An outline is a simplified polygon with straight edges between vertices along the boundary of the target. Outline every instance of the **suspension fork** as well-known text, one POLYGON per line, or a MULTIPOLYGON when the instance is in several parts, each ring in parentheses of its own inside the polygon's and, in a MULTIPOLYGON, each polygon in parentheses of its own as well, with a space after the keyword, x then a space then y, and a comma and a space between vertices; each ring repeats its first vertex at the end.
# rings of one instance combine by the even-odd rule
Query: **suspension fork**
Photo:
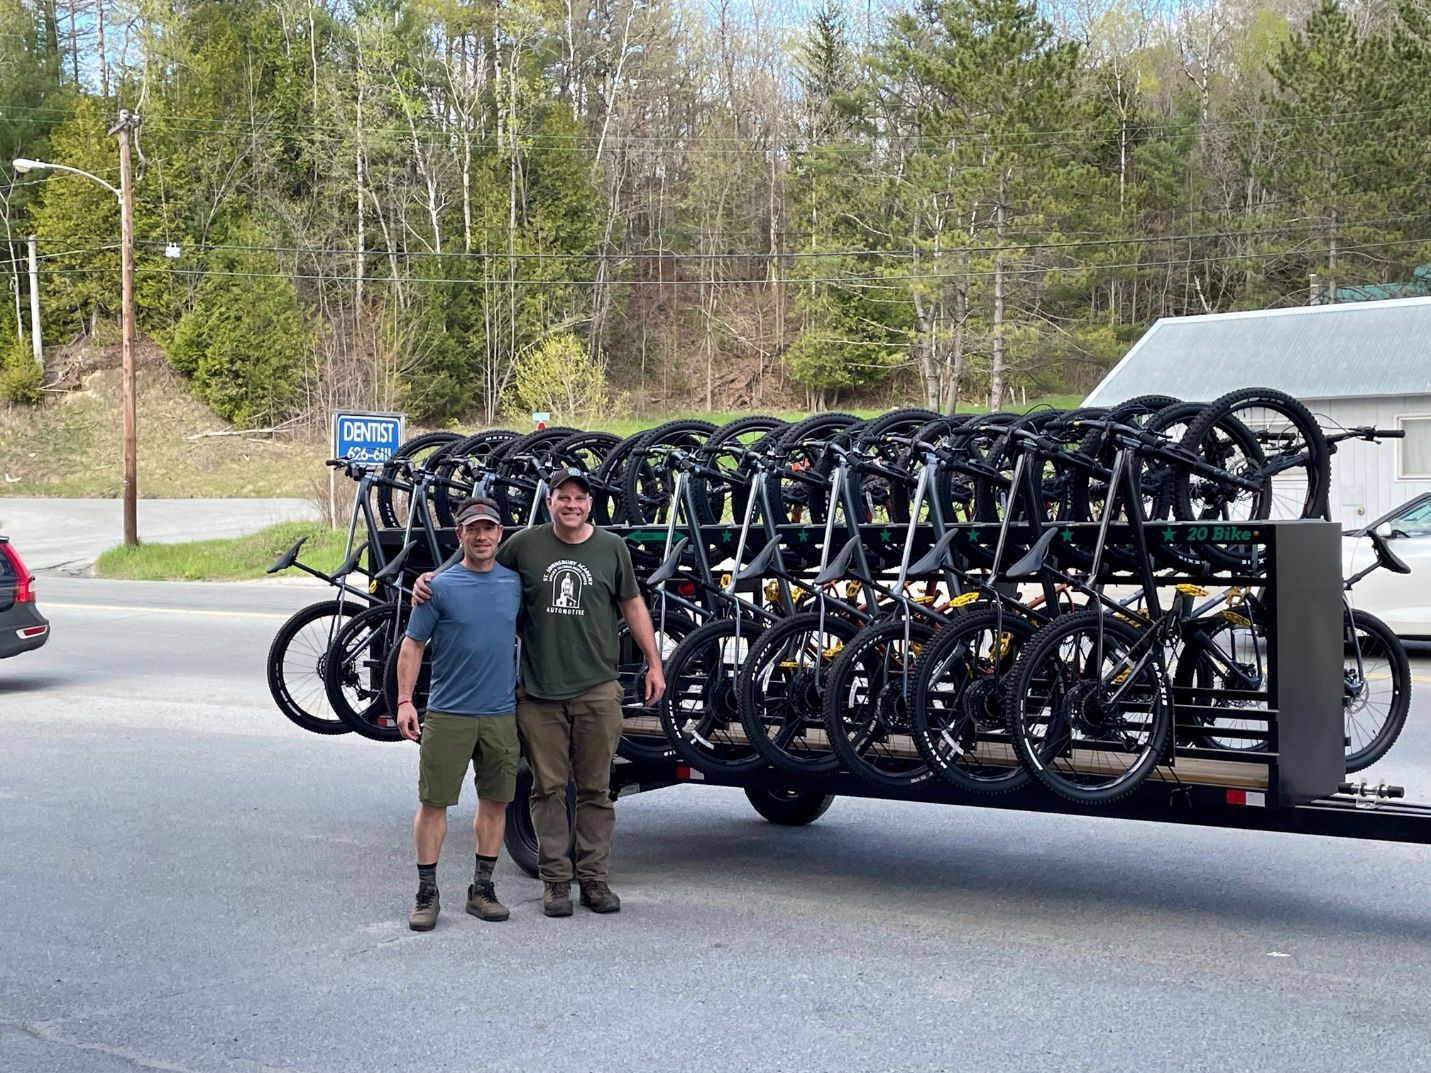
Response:
MULTIPOLYGON (((1344 590, 1342 598, 1344 625, 1344 633, 1353 652, 1355 663, 1358 688, 1365 688, 1365 671, 1360 643, 1355 626, 1351 605, 1347 594, 1344 590)), ((1344 694, 1350 695, 1352 688, 1349 684, 1344 684, 1344 694)))

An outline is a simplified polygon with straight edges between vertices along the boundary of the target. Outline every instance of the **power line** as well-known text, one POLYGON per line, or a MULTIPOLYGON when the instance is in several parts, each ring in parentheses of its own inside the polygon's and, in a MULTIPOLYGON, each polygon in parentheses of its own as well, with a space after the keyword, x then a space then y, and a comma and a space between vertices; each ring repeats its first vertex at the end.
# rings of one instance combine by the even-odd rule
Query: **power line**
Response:
MULTIPOLYGON (((871 153, 877 144, 896 145, 903 149, 947 150, 951 139, 985 149, 1072 147, 1087 149, 1089 139, 1117 134, 1120 124, 1006 133, 997 138, 976 131, 943 137, 905 135, 881 136, 866 140, 788 141, 779 147, 790 153, 825 151, 871 153)), ((1137 134, 1188 134, 1218 130, 1324 128, 1366 123, 1369 117, 1403 118, 1411 116, 1431 118, 1431 107, 1405 101, 1374 108, 1323 112, 1313 116, 1269 116, 1257 118, 1130 122, 1121 127, 1137 134)), ((263 116, 257 122, 157 112, 150 120, 150 129, 200 134, 227 134, 250 138, 255 131, 293 135, 343 136, 355 133, 354 125, 346 122, 293 124, 263 116)), ((702 134, 693 127, 688 136, 607 132, 602 140, 607 144, 626 144, 661 153, 690 153, 714 146, 719 154, 769 153, 773 146, 756 144, 751 138, 702 134)), ((452 128, 389 126, 363 127, 364 136, 439 141, 501 151, 511 148, 509 139, 452 128)), ((565 152, 595 154, 598 148, 589 134, 525 136, 517 135, 520 152, 565 152)), ((70 111, 40 106, 9 106, 6 113, 50 114, 65 119, 70 111)))
MULTIPOLYGON (((1144 246, 1238 238, 1246 239, 1336 230, 1345 233, 1368 227, 1383 227, 1422 222, 1422 217, 1399 215, 1364 220, 1318 221, 1252 229, 1049 242, 1008 242, 985 246, 951 246, 943 253, 1001 253, 1013 251, 1053 251, 1101 247, 1144 246)), ((396 251, 381 249, 362 250, 299 246, 200 244, 194 253, 224 252, 245 253, 287 253, 353 259, 357 257, 392 257, 487 262, 517 261, 521 262, 584 261, 599 259, 599 252, 572 253, 447 251, 415 250, 396 251)), ((905 249, 862 248, 826 251, 735 251, 716 253, 639 252, 610 254, 611 261, 654 261, 815 260, 850 257, 899 260, 935 256, 928 252, 905 249)), ((169 244, 155 240, 139 240, 139 246, 162 247, 169 244)))
MULTIPOLYGON (((614 283, 620 286, 764 286, 773 282, 767 278, 635 280, 484 278, 436 279, 409 275, 391 276, 343 273, 248 272, 222 269, 190 270, 138 265, 135 272, 151 275, 190 271, 203 276, 229 278, 278 279, 325 282, 362 282, 452 286, 477 285, 492 287, 540 286, 583 287, 614 283)), ((1275 260, 1295 256, 1294 251, 1270 251, 1258 253, 1210 255, 1200 257, 1104 264, 1088 262, 1030 268, 1039 273, 1092 272, 1181 266, 1195 264, 1275 260)), ((864 286, 870 289, 898 289, 898 282, 974 279, 989 279, 999 273, 996 269, 970 270, 954 272, 902 273, 788 278, 779 282, 790 284, 825 283, 835 285, 864 286)), ((1427 239, 1406 239, 1340 245, 1338 254, 1425 245, 1427 239)), ((43 268, 39 274, 53 276, 112 274, 113 270, 76 268, 69 269, 43 268)), ((1001 271, 1007 276, 1021 274, 1008 266, 1001 271)))

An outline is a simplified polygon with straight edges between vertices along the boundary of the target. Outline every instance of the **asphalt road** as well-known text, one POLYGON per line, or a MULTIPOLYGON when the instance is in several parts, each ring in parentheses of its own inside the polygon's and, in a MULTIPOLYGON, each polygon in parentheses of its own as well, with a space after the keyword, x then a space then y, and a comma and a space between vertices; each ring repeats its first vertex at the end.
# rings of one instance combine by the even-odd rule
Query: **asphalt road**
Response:
MULTIPOLYGON (((617 917, 543 918, 537 885, 503 859, 496 879, 512 921, 482 924, 460 911, 471 868, 470 795, 456 811, 440 874, 446 905, 436 932, 418 936, 404 926, 414 881, 410 834, 417 750, 307 734, 286 724, 267 699, 261 668, 268 641, 288 611, 322 594, 305 586, 143 584, 45 577, 39 593, 56 629, 48 647, 0 666, 0 1071, 518 1070, 1207 1070, 1431 1069, 1431 853, 1425 847, 842 799, 814 826, 787 830, 760 821, 738 792, 687 785, 622 800, 612 878, 626 905, 617 917)), ((1379 772, 1431 800, 1431 700, 1417 699, 1410 729, 1379 772)), ((1431 698, 1431 661, 1417 658, 1418 689, 1431 698)))
MULTIPOLYGON (((103 552, 123 541, 121 500, 102 499, 0 498, 0 533, 11 538, 31 570, 59 570, 76 573, 84 572, 103 552)), ((139 537, 143 542, 175 542, 242 535, 284 521, 317 518, 317 508, 303 499, 141 499, 136 507, 139 537)))

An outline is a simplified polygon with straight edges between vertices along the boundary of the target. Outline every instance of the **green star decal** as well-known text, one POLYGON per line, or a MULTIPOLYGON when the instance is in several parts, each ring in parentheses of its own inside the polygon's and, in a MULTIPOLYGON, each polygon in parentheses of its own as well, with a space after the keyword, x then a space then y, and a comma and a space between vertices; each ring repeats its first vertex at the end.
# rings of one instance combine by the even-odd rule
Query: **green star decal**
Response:
POLYGON ((1174 539, 1176 534, 1174 528, 1168 525, 1162 532, 1162 536, 1165 542, 1170 542, 1174 539))
POLYGON ((731 529, 727 528, 723 531, 721 538, 721 542, 727 544, 731 543, 734 539, 734 535, 731 529))
POLYGON ((971 542, 977 542, 979 539, 979 529, 970 529, 967 533, 968 540, 971 542))
POLYGON ((1072 542, 1073 536, 1073 532, 1071 528, 1066 527, 1060 531, 1060 535, 1065 542, 1072 542))
POLYGON ((806 529, 801 529, 797 535, 797 540, 801 542, 808 542, 809 538, 809 531, 806 529))
POLYGON ((885 542, 890 542, 892 535, 890 529, 887 526, 880 531, 880 539, 885 542))

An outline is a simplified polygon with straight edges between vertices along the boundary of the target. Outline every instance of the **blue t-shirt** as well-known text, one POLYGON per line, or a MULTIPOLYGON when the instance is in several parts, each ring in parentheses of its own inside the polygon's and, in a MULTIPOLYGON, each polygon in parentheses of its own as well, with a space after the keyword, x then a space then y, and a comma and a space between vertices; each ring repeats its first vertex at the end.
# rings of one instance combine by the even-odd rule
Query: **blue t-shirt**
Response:
POLYGON ((521 582, 516 572, 495 563, 490 572, 477 572, 459 564, 433 577, 431 599, 413 609, 406 631, 408 637, 432 644, 432 669, 428 708, 445 713, 477 716, 506 715, 515 711, 516 662, 515 657, 516 622, 521 598, 521 582))

